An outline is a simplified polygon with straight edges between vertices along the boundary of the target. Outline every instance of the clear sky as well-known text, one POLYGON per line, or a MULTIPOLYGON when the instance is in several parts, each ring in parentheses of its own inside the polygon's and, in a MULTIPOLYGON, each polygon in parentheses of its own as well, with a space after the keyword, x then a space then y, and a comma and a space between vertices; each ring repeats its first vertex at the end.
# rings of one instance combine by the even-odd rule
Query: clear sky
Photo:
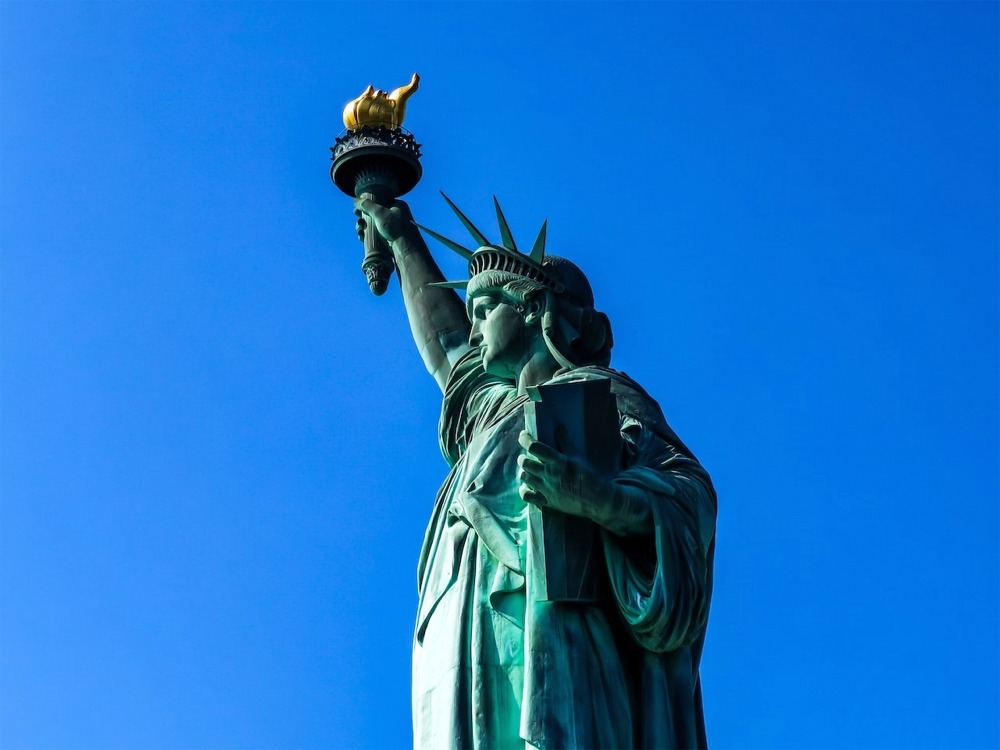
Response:
MULTIPOLYGON (((0 2, 0 207, 2 362, 0 494, 0 744, 2 748, 394 748, 409 745, 409 664, 418 548, 445 465, 436 445, 439 393, 412 346, 396 285, 381 299, 366 290, 350 200, 329 183, 329 146, 342 127, 341 108, 369 83, 388 90, 422 74, 406 120, 424 147, 424 179, 409 197, 418 221, 456 237, 462 230, 436 192, 441 188, 492 231, 492 194, 498 195, 517 236, 530 240, 547 216, 550 249, 582 265, 615 329, 614 365, 641 381, 714 477, 720 498, 715 594, 702 670, 709 738, 715 748, 982 748, 998 746, 998 673, 998 21, 998 3, 569 4, 17 3, 0 2)), ((457 278, 463 266, 441 248, 442 264, 457 278)))

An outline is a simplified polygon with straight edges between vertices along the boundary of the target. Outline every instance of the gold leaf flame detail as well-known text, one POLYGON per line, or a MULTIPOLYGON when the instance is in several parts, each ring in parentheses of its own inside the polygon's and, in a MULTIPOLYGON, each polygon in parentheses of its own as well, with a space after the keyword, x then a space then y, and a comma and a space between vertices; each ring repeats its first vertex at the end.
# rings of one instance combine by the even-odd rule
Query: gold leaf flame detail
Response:
POLYGON ((400 128, 404 118, 407 99, 418 89, 420 77, 415 72, 409 83, 394 90, 389 94, 370 85, 359 97, 347 103, 343 113, 344 126, 351 131, 356 131, 364 127, 381 127, 393 130, 400 128))

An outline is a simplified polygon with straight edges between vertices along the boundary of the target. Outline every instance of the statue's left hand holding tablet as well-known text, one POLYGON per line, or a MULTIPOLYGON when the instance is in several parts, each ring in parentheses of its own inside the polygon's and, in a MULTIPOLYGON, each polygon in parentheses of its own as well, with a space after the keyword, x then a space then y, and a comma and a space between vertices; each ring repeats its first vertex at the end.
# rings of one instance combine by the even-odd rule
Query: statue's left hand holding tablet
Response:
POLYGON ((594 469, 584 460, 566 455, 558 449, 535 440, 529 432, 521 431, 519 440, 523 453, 517 458, 519 490, 522 499, 532 504, 587 518, 618 535, 627 536, 649 533, 652 529, 652 517, 648 501, 642 492, 606 477, 594 469))

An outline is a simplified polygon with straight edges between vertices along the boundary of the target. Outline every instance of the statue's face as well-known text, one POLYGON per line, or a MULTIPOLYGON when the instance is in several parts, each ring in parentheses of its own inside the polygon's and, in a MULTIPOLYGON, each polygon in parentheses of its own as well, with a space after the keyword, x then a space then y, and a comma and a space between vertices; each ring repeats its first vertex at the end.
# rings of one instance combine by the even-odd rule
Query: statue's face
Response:
POLYGON ((521 313, 500 294, 487 292, 474 298, 472 306, 472 327, 470 335, 470 345, 482 347, 484 369, 491 375, 516 380, 527 359, 529 329, 521 313))

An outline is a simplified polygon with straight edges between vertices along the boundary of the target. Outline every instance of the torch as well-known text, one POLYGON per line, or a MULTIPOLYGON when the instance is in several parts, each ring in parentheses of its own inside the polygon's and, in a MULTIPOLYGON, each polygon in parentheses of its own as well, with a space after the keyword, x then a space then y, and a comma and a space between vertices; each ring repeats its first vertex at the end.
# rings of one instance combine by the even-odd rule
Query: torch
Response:
MULTIPOLYGON (((412 134, 401 127, 407 99, 418 89, 419 77, 415 72, 409 84, 388 93, 370 86, 357 98, 347 103, 343 117, 346 130, 331 147, 333 164, 330 173, 334 184, 350 197, 367 198, 384 206, 391 206, 394 200, 410 191, 418 182, 422 174, 420 147, 412 134)), ((362 268, 372 292, 377 296, 385 292, 394 269, 393 254, 371 222, 367 222, 363 237, 365 253, 362 268)))

